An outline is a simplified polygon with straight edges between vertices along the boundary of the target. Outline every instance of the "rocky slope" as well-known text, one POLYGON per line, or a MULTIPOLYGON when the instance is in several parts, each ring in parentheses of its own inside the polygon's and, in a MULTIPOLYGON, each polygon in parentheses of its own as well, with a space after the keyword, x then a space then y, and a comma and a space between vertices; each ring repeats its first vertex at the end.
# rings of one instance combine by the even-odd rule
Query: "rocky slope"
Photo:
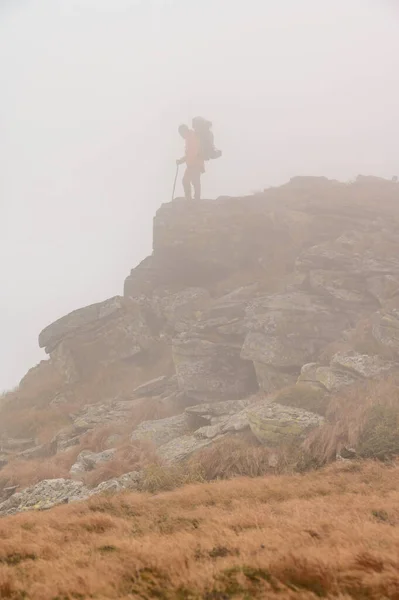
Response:
MULTIPOLYGON (((261 444, 269 450, 269 467, 276 468, 280 448, 303 448, 303 440, 317 439, 317 432, 331 429, 338 414, 331 408, 345 390, 363 388, 369 380, 396 378, 399 361, 399 185, 378 178, 360 177, 353 184, 301 176, 278 188, 244 198, 225 198, 197 203, 180 200, 161 206, 154 219, 153 254, 131 271, 124 284, 124 294, 77 310, 46 327, 39 336, 39 344, 50 357, 26 375, 18 391, 5 396, 1 412, 3 474, 13 465, 53 459, 54 464, 68 463, 67 479, 53 479, 21 493, 22 482, 3 477, 3 501, 0 512, 6 515, 43 500, 47 505, 103 491, 140 487, 141 469, 111 479, 97 488, 87 487, 86 475, 115 460, 123 445, 149 444, 160 465, 175 465, 233 436, 245 436, 249 444, 261 444), (85 441, 108 426, 100 448, 85 446, 85 441), (20 416, 28 407, 39 421, 34 427, 20 416), (51 415, 52 423, 46 432, 40 424, 51 415)), ((333 452, 340 453, 351 441, 349 434, 336 441, 333 452)), ((391 454, 396 452, 397 422, 390 433, 391 454)))

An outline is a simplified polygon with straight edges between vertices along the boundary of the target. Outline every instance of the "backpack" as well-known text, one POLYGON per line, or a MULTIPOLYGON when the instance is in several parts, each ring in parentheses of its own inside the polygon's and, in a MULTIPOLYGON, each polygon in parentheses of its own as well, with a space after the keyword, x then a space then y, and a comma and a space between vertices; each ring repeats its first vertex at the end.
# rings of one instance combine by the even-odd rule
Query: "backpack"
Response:
POLYGON ((204 160, 216 159, 223 155, 221 151, 215 148, 214 143, 214 136, 211 130, 212 126, 212 123, 202 117, 195 117, 192 121, 192 125, 193 129, 198 137, 201 145, 201 149, 204 160))

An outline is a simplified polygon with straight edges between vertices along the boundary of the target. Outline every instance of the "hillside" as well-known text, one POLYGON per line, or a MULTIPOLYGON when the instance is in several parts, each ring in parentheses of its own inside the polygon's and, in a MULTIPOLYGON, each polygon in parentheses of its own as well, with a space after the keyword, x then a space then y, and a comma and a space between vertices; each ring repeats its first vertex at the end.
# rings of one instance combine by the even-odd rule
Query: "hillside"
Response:
POLYGON ((397 465, 389 467, 377 463, 349 464, 336 465, 310 474, 229 481, 190 486, 178 491, 153 496, 127 493, 111 497, 99 496, 87 502, 56 508, 45 513, 20 514, 0 521, 0 597, 13 600, 97 599, 225 600, 230 599, 309 600, 317 598, 370 600, 397 599, 399 591, 398 546, 399 502, 397 465))
POLYGON ((399 453, 399 385, 399 184, 372 177, 358 177, 354 183, 342 183, 324 178, 296 177, 285 185, 251 196, 189 203, 178 199, 161 207, 154 218, 153 251, 125 280, 124 294, 72 312, 46 327, 38 337, 49 358, 29 371, 17 389, 3 396, 0 411, 0 515, 9 515, 31 508, 43 508, 108 492, 128 490, 154 492, 192 483, 224 478, 304 472, 332 462, 376 458, 389 461, 399 453))

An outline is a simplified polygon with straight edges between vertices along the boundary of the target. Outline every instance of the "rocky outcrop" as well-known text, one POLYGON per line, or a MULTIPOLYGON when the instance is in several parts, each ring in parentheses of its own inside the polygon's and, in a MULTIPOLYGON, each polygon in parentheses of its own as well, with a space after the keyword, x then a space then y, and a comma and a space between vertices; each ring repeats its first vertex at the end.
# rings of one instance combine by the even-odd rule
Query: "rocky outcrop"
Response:
POLYGON ((45 348, 50 355, 54 366, 65 376, 65 380, 69 383, 88 377, 96 371, 112 363, 132 358, 149 349, 154 342, 154 325, 145 309, 145 304, 119 297, 108 300, 76 311, 54 323, 41 332, 39 339, 39 345, 45 348))
MULTIPOLYGON (((131 440, 152 442, 165 465, 183 461, 200 449, 243 430, 263 444, 273 446, 300 441, 323 422, 331 398, 346 387, 399 372, 399 185, 376 178, 360 178, 351 185, 323 178, 299 177, 282 186, 248 197, 188 203, 178 200, 162 206, 155 215, 153 253, 132 271, 125 281, 124 294, 75 311, 50 325, 39 335, 39 343, 49 354, 51 367, 56 367, 63 383, 48 403, 53 411, 74 403, 73 386, 89 383, 105 368, 123 366, 133 380, 138 367, 141 378, 127 389, 116 389, 107 400, 87 396, 69 416, 70 424, 57 433, 51 444, 40 445, 34 438, 13 449, 2 448, 5 463, 11 454, 39 457, 46 452, 62 452, 81 442, 83 435, 106 425, 127 424, 143 402, 170 409, 162 414, 175 415, 164 419, 145 421, 129 433, 131 440), (153 370, 154 360, 166 368, 153 370)), ((112 456, 112 449, 102 453, 81 453, 71 471, 77 477, 112 456)), ((24 389, 46 369, 46 363, 23 380, 24 389)), ((103 487, 115 491, 125 484, 114 479, 103 487)), ((133 474, 131 484, 134 488, 137 477, 133 474)))
POLYGON ((134 471, 125 474, 117 478, 111 479, 103 482, 89 492, 88 496, 90 497, 95 495, 104 494, 111 494, 120 492, 125 491, 135 491, 139 489, 141 483, 142 477, 140 473, 136 471, 134 471))

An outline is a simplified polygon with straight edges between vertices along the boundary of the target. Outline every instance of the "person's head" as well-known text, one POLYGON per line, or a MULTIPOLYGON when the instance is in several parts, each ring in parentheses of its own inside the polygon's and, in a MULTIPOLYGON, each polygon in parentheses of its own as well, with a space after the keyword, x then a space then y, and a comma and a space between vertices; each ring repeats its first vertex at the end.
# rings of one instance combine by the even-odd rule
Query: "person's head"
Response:
POLYGON ((180 135, 185 139, 186 139, 190 131, 188 126, 184 124, 183 124, 179 126, 178 130, 180 135))

